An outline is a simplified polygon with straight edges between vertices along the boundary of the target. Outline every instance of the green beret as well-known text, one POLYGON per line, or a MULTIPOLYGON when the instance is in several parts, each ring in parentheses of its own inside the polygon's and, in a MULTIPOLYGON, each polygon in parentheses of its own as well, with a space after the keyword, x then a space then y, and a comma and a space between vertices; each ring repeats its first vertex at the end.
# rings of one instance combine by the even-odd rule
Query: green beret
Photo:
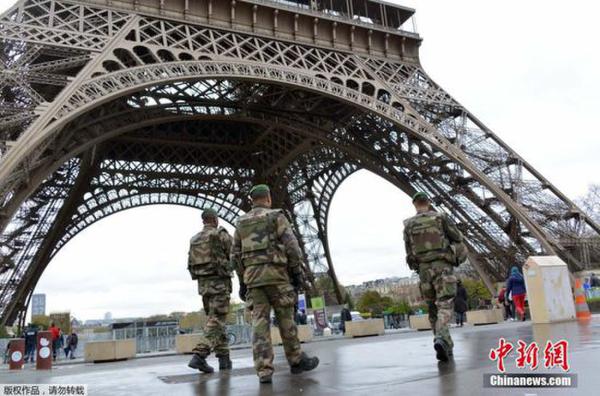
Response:
POLYGON ((429 198, 425 192, 420 192, 422 191, 415 193, 412 198, 412 199, 413 204, 416 200, 429 200, 429 198))
POLYGON ((250 191, 250 197, 253 198, 257 195, 266 193, 270 193, 270 189, 268 185, 264 184, 260 184, 252 187, 252 189, 250 191))
POLYGON ((203 219, 213 217, 218 217, 218 213, 215 209, 211 208, 207 208, 203 211, 202 216, 203 219))

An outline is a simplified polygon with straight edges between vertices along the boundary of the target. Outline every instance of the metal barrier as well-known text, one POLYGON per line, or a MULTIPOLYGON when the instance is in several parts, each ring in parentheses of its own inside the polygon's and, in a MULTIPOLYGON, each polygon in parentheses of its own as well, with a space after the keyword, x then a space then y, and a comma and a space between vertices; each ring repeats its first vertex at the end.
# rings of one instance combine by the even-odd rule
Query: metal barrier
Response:
MULTIPOLYGON (((126 328, 113 330, 112 335, 113 339, 121 339, 136 338, 136 353, 147 353, 167 351, 175 351, 175 338, 178 333, 176 329, 161 327, 147 327, 141 328, 126 328)), ((251 342, 251 338, 252 330, 250 325, 227 325, 226 331, 230 346, 233 345, 247 344, 251 342)))

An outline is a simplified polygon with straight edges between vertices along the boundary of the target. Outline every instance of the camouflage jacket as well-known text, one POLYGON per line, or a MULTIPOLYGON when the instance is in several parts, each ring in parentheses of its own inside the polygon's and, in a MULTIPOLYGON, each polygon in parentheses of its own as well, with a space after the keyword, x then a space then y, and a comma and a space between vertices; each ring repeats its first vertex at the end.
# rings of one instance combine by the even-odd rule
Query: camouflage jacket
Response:
POLYGON ((410 269, 417 270, 420 264, 437 262, 442 261, 456 266, 457 258, 455 254, 455 246, 459 245, 463 246, 463 236, 456 226, 445 214, 434 211, 422 212, 404 221, 404 238, 408 264, 410 269))
POLYGON ((232 276, 229 264, 229 254, 231 247, 232 239, 227 230, 221 227, 215 227, 211 225, 205 225, 203 229, 191 239, 188 257, 188 269, 193 279, 208 279, 229 278, 232 276))
POLYGON ((283 211, 256 206, 244 215, 240 216, 236 223, 236 230, 234 234, 231 258, 239 278, 250 288, 271 285, 290 284, 290 275, 302 275, 302 270, 301 266, 302 254, 292 228, 283 211))

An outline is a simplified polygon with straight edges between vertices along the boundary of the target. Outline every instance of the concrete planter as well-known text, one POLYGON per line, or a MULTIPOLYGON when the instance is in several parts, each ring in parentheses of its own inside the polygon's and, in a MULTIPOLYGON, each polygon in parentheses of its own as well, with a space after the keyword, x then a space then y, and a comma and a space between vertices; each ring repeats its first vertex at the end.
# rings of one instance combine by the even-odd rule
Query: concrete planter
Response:
POLYGON ((346 337, 356 337, 371 336, 384 335, 384 323, 383 319, 370 319, 368 320, 345 322, 346 332, 346 337))
MULTIPOLYGON (((297 325, 298 333, 299 342, 303 343, 312 341, 313 337, 313 333, 312 328, 308 325, 297 325)), ((280 336, 279 328, 271 325, 271 335, 272 345, 278 345, 282 344, 281 334, 280 336)))
POLYGON ((498 323, 503 321, 503 314, 501 309, 492 309, 490 310, 481 310, 467 311, 467 323, 474 325, 480 325, 493 324, 498 323))
POLYGON ((96 341, 86 343, 84 351, 84 360, 87 362, 100 362, 122 360, 136 357, 136 339, 126 339, 124 340, 96 341))
POLYGON ((424 314, 422 315, 411 315, 409 319, 409 324, 412 329, 420 331, 425 330, 431 330, 431 325, 430 323, 428 314, 424 314))
POLYGON ((191 354, 194 347, 201 341, 202 335, 200 334, 181 334, 176 336, 175 342, 176 352, 179 354, 191 354))

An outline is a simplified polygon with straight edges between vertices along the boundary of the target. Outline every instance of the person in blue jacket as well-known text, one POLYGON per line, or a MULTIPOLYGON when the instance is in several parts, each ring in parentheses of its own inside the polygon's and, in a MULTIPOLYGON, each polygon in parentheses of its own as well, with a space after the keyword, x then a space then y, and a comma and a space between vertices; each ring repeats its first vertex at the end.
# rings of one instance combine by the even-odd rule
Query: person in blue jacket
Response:
POLYGON ((509 277, 507 281, 506 290, 506 295, 512 292, 512 298, 515 305, 515 309, 522 321, 525 321, 525 306, 526 288, 524 279, 517 266, 513 266, 509 277))

